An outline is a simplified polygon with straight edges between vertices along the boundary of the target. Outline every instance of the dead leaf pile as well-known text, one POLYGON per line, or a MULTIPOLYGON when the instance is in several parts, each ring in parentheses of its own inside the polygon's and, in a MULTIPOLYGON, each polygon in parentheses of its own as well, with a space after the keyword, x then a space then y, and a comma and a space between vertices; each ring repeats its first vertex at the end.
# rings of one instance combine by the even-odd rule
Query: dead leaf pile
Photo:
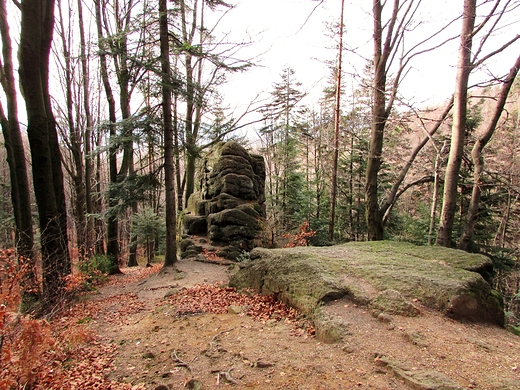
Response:
POLYGON ((227 313, 230 306, 246 307, 245 313, 255 319, 262 321, 266 321, 270 319, 280 320, 293 321, 298 317, 299 313, 294 309, 276 300, 274 296, 268 296, 259 294, 249 295, 238 293, 234 288, 222 286, 220 283, 210 285, 206 284, 197 285, 191 288, 186 288, 172 295, 168 296, 167 302, 176 308, 176 315, 179 316, 202 313, 209 313, 220 314, 227 313))

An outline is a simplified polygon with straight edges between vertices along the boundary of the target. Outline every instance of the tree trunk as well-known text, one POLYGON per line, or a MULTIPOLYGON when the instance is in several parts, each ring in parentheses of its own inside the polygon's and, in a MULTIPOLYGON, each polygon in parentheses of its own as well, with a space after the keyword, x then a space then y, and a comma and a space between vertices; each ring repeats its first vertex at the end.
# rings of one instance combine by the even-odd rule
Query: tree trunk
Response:
POLYGON ((3 71, 4 76, 1 80, 2 86, 6 96, 7 106, 7 118, 2 111, 2 128, 7 155, 7 161, 9 166, 11 186, 11 199, 13 207, 16 230, 15 243, 19 256, 29 262, 29 267, 24 279, 24 297, 35 301, 39 298, 40 290, 37 280, 34 247, 33 223, 31 211, 31 202, 26 160, 24 147, 19 124, 17 98, 12 57, 12 48, 7 17, 5 0, 0 0, 0 33, 2 41, 3 71))
POLYGON ((332 182, 330 192, 331 205, 330 207, 329 224, 328 237, 330 242, 333 242, 334 238, 335 215, 337 186, 337 177, 339 153, 339 135, 341 115, 341 88, 342 66, 343 36, 343 32, 344 0, 341 0, 340 26, 339 37, 338 58, 336 84, 335 98, 334 117, 333 165, 332 170, 332 182))
POLYGON ((434 169, 434 184, 430 214, 430 220, 428 236, 428 245, 433 245, 433 236, 435 228, 437 209, 438 201, 440 186, 440 174, 441 164, 443 160, 443 156, 445 155, 448 145, 448 141, 446 139, 443 145, 440 150, 437 150, 437 155, 435 160, 434 169))
POLYGON ((459 56, 456 81, 456 88, 454 96, 454 111, 451 138, 450 151, 446 171, 444 185, 443 202, 440 225, 438 230, 436 244, 441 246, 452 247, 452 233, 457 203, 457 192, 459 175, 462 159, 466 127, 467 105, 467 91, 469 75, 472 69, 471 56, 471 50, 476 11, 476 0, 464 0, 463 23, 461 34, 461 39, 459 49, 459 56))
POLYGON ((383 49, 382 7, 381 0, 374 0, 373 5, 374 31, 374 69, 373 92, 372 123, 370 145, 366 171, 365 183, 367 223, 369 240, 383 240, 383 226, 378 201, 378 174, 380 169, 384 130, 388 114, 385 107, 386 103, 386 71, 387 53, 384 53, 383 49))
POLYGON ((166 0, 159 0, 159 14, 161 59, 162 81, 162 93, 163 97, 162 102, 163 117, 164 137, 164 160, 165 182, 166 214, 166 250, 163 268, 172 267, 176 263, 177 259, 176 228, 176 208, 174 158, 174 134, 172 120, 172 92, 171 88, 172 84, 171 76, 168 31, 168 13, 166 0))
POLYGON ((27 130, 30 146, 33 171, 33 184, 38 209, 41 240, 43 287, 43 304, 45 309, 50 310, 60 303, 65 286, 65 277, 71 270, 66 227, 66 214, 60 153, 54 119, 51 109, 48 88, 48 65, 54 25, 54 0, 43 3, 38 0, 24 0, 21 4, 22 15, 20 43, 20 80, 25 99, 28 122, 27 130))
POLYGON ((75 195, 75 199, 72 203, 75 207, 76 245, 80 257, 84 257, 86 250, 86 235, 87 231, 86 216, 86 202, 84 180, 83 155, 82 156, 83 144, 83 138, 74 117, 73 82, 73 71, 71 61, 71 56, 69 46, 70 42, 66 40, 69 35, 65 30, 64 19, 62 13, 61 0, 58 0, 58 4, 59 16, 58 21, 61 34, 64 60, 65 96, 67 113, 68 137, 68 146, 73 159, 74 168, 69 168, 69 172, 74 186, 75 195))
MULTIPOLYGON (((116 116, 115 101, 109 79, 104 40, 102 28, 101 5, 99 0, 95 0, 96 21, 98 37, 98 43, 100 51, 100 66, 101 76, 108 102, 109 120, 110 145, 109 150, 109 175, 110 183, 117 183, 118 178, 117 169, 117 147, 114 141, 116 134, 115 126, 116 120, 116 116)), ((118 217, 110 212, 107 219, 107 248, 106 252, 112 262, 111 273, 120 273, 119 264, 120 252, 118 238, 118 217)), ((113 189, 109 189, 109 208, 112 209, 116 206, 118 202, 113 189)))
POLYGON ((84 166, 85 210, 87 215, 86 216, 85 256, 90 257, 94 249, 95 230, 93 217, 94 209, 92 195, 92 184, 93 164, 91 155, 92 149, 92 133, 93 123, 90 105, 90 79, 87 55, 86 52, 86 43, 83 20, 82 3, 83 0, 78 0, 78 14, 80 37, 81 76, 81 84, 83 92, 83 106, 85 118, 84 145, 85 145, 84 156, 85 159, 84 166))
POLYGON ((486 130, 477 140, 472 150, 472 160, 474 165, 472 194, 469 207, 467 212, 466 221, 463 232, 458 245, 459 249, 468 250, 473 236, 475 227, 478 217, 478 211, 481 194, 481 186, 482 182, 481 178, 484 168, 484 160, 482 155, 482 151, 492 137, 504 108, 511 88, 519 71, 520 65, 520 55, 505 79, 496 102, 492 118, 486 130))

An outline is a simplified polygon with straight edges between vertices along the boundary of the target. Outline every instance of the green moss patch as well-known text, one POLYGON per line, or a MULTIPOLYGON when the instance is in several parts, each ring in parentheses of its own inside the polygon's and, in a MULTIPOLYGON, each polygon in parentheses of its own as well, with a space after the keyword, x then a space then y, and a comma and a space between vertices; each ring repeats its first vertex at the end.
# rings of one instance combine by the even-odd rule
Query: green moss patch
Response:
POLYGON ((356 303, 369 306, 381 312, 405 315, 417 315, 416 302, 455 319, 492 323, 504 326, 504 315, 501 297, 494 292, 479 272, 491 264, 487 257, 439 247, 422 247, 400 242, 381 241, 356 243, 327 247, 306 247, 275 249, 257 248, 251 252, 251 260, 240 265, 241 269, 232 277, 230 284, 238 288, 253 288, 263 293, 277 295, 279 299, 293 306, 311 317, 317 309, 329 301, 345 297, 356 303))

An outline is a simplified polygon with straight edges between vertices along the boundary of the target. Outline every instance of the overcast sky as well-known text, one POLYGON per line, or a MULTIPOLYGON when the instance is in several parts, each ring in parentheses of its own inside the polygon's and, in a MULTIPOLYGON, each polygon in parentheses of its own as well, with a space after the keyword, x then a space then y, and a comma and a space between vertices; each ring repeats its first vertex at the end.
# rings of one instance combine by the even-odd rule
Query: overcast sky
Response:
MULTIPOLYGON (((248 72, 234 76, 223 90, 231 107, 242 107, 258 93, 270 90, 273 83, 279 81, 282 68, 289 66, 295 69, 297 78, 309 94, 306 104, 315 104, 325 84, 328 73, 324 61, 335 60, 337 52, 333 49, 334 44, 327 36, 326 22, 339 22, 340 0, 326 0, 316 8, 320 2, 315 0, 242 0, 234 2, 237 6, 225 16, 219 26, 220 32, 227 32, 238 39, 248 33, 256 42, 241 53, 245 58, 259 56, 256 60, 258 66, 248 72)), ((414 63, 403 83, 401 91, 406 98, 423 106, 439 104, 452 94, 454 87, 458 39, 445 47, 420 57, 414 63)), ((345 44, 355 50, 344 54, 344 71, 360 74, 366 61, 372 54, 372 36, 371 1, 345 0, 345 44)), ((409 34, 409 42, 423 35, 425 31, 432 31, 461 14, 463 0, 423 0, 424 8, 417 18, 423 22, 414 34, 409 34)), ((499 61, 497 73, 506 72, 513 63, 519 48, 516 44, 516 50, 510 50, 510 54, 499 61)), ((517 23, 511 27, 506 39, 511 39, 511 31, 518 31, 519 11, 509 18, 517 23)), ((460 21, 452 25, 451 35, 456 35, 460 30, 460 21)), ((347 88, 354 82, 347 76, 344 83, 347 88)))
MULTIPOLYGON (((259 55, 257 67, 243 74, 233 77, 224 91, 232 104, 247 102, 246 96, 253 96, 257 93, 270 89, 273 83, 279 81, 281 72, 284 67, 289 66, 296 70, 296 76, 310 96, 307 102, 312 104, 316 102, 327 81, 328 72, 324 61, 335 61, 337 53, 327 31, 326 23, 339 22, 340 2, 330 0, 315 8, 319 2, 310 0, 241 0, 231 12, 222 21, 220 27, 221 31, 231 32, 231 36, 239 37, 247 32, 256 42, 241 53, 245 57, 259 55)), ((344 54, 344 71, 359 74, 372 52, 372 23, 370 9, 352 5, 352 1, 346 0, 344 44, 356 50, 344 54)), ((437 97, 437 101, 441 101, 451 93, 454 78, 453 65, 448 61, 435 66, 432 58, 426 58, 416 64, 408 78, 416 81, 404 84, 409 91, 409 97, 416 96, 418 100, 437 97), (429 77, 423 77, 429 72, 429 77)), ((352 82, 347 75, 344 81, 347 88, 352 82)), ((456 62, 456 47, 452 47, 453 55, 456 62)), ((357 1, 368 5, 372 3, 357 1)))

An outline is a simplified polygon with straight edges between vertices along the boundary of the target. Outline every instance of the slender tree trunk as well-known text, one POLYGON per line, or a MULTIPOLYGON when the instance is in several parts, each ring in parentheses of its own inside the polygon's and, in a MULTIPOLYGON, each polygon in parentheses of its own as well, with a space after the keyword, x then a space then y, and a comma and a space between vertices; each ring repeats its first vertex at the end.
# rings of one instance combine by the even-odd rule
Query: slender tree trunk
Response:
MULTIPOLYGON (((138 242, 138 238, 137 234, 132 234, 131 230, 132 228, 132 220, 134 217, 134 215, 138 213, 138 206, 137 202, 134 202, 129 213, 128 223, 129 227, 130 239, 129 253, 127 267, 133 267, 138 266, 137 256, 138 242)), ((133 149, 130 156, 129 167, 129 175, 135 174, 134 160, 133 155, 133 149)))
POLYGON ((166 250, 163 268, 172 267, 176 263, 177 259, 176 228, 176 209, 175 184, 174 159, 174 134, 172 120, 172 92, 171 88, 172 84, 171 76, 168 31, 168 13, 166 0, 159 0, 159 14, 161 59, 162 81, 162 93, 163 97, 162 101, 163 117, 164 139, 164 160, 165 182, 166 212, 166 250))
MULTIPOLYGON (((119 90, 119 99, 122 121, 128 120, 131 116, 131 110, 130 106, 131 100, 131 96, 130 81, 131 77, 128 60, 128 34, 127 29, 131 21, 131 13, 133 6, 133 0, 126 1, 125 11, 120 10, 120 5, 119 0, 114 1, 115 7, 115 18, 116 32, 119 37, 116 44, 112 44, 113 51, 112 55, 115 66, 119 90)), ((123 139, 122 143, 123 153, 119 170, 117 173, 117 183, 122 183, 134 169, 133 164, 134 160, 133 155, 133 133, 132 126, 123 125, 123 139)), ((130 233, 131 228, 128 228, 130 244, 129 249, 129 261, 134 265, 137 261, 136 255, 137 245, 137 237, 133 238, 130 233)), ((109 27, 105 26, 107 32, 109 27)), ((136 209, 133 206, 132 210, 136 209)), ((121 252, 121 247, 118 251, 121 252)))
POLYGON ((44 307, 49 311, 60 303, 65 286, 65 277, 71 270, 66 227, 66 215, 60 152, 53 114, 51 110, 48 86, 48 65, 54 25, 54 1, 50 0, 44 3, 38 0, 23 0, 21 4, 22 14, 20 45, 20 80, 26 104, 28 123, 27 131, 31 150, 34 189, 39 216, 42 258, 43 292, 44 307))
MULTIPOLYGON (((117 147, 115 144, 116 131, 115 126, 116 120, 116 110, 115 101, 109 79, 108 70, 102 26, 101 7, 100 0, 95 0, 96 21, 98 36, 98 43, 100 50, 100 64, 101 76, 108 102, 110 143, 109 152, 109 175, 110 183, 117 183, 118 179, 117 164, 117 147)), ((118 239, 118 217, 110 212, 107 219, 107 248, 106 252, 112 262, 112 269, 111 273, 120 273, 119 265, 120 251, 118 239)), ((109 189, 109 200, 108 204, 110 210, 119 204, 113 189, 109 189)))
MULTIPOLYGON (((180 160, 179 133, 178 108, 178 97, 177 86, 174 91, 173 109, 172 114, 173 114, 173 118, 174 144, 175 171, 177 194, 177 208, 180 212, 183 208, 183 190, 181 180, 181 167, 180 160)), ((177 58, 176 56, 175 62, 176 62, 177 58)), ((177 67, 175 63, 175 65, 175 69, 177 67)))
POLYGON ((64 20, 62 12, 61 0, 58 0, 58 6, 59 16, 58 20, 61 33, 64 61, 65 93, 67 114, 68 134, 68 144, 72 157, 74 169, 70 168, 69 172, 74 185, 75 199, 73 203, 75 207, 76 244, 80 257, 84 257, 86 250, 86 204, 84 180, 83 158, 82 151, 83 147, 82 142, 82 136, 74 117, 73 84, 73 71, 71 61, 71 56, 69 47, 70 42, 66 38, 71 36, 65 30, 64 20))
MULTIPOLYGON (((103 209, 103 201, 101 195, 103 190, 102 185, 101 175, 103 167, 101 154, 97 152, 96 157, 96 169, 95 173, 96 189, 97 195, 93 203, 95 210, 97 214, 101 214, 103 209)), ((95 254, 106 255, 106 249, 104 237, 107 235, 105 225, 100 217, 96 218, 94 223, 96 236, 95 241, 95 254)), ((100 150, 102 142, 102 137, 99 131, 95 140, 96 149, 100 150)))
POLYGON ((448 247, 452 247, 452 233, 457 203, 457 192, 459 175, 462 159, 466 127, 467 105, 467 89, 469 76, 472 70, 471 57, 471 50, 476 11, 476 0, 464 0, 463 23, 461 34, 461 39, 459 49, 459 56, 456 81, 456 88, 454 96, 454 109, 450 150, 446 171, 444 184, 443 203, 441 214, 441 219, 436 242, 437 245, 448 247))
POLYGON ((354 164, 353 160, 354 154, 354 131, 352 131, 350 141, 350 150, 349 173, 349 196, 348 200, 349 212, 349 230, 350 240, 355 240, 354 225, 354 212, 353 208, 354 196, 354 164))
POLYGON ((83 94, 83 106, 85 118, 84 145, 85 145, 84 156, 85 160, 84 165, 85 169, 84 174, 85 200, 86 214, 86 234, 85 241, 86 257, 91 256, 94 249, 95 230, 93 217, 94 211, 92 195, 92 186, 93 164, 91 155, 92 149, 92 134, 93 122, 90 105, 90 79, 88 61, 86 50, 86 42, 84 28, 82 4, 83 0, 78 0, 78 13, 80 40, 81 74, 82 72, 81 83, 83 94))
MULTIPOLYGON (((195 187, 195 166, 199 151, 196 144, 197 140, 196 127, 194 121, 196 98, 195 83, 193 61, 193 56, 188 50, 184 54, 186 78, 186 93, 185 97, 186 103, 185 126, 185 150, 186 156, 185 179, 185 198, 184 202, 186 207, 189 198, 194 191, 195 187)), ((190 25, 187 19, 187 8, 184 0, 180 0, 179 3, 181 18, 181 31, 183 43, 190 45, 193 43, 197 22, 197 8, 198 0, 194 0, 191 22, 191 29, 187 29, 190 25)))
POLYGON ((337 177, 339 153, 339 135, 341 115, 341 91, 342 63, 343 41, 343 30, 344 26, 343 22, 344 12, 344 0, 341 0, 340 27, 339 36, 338 59, 336 81, 336 87, 334 115, 334 130, 333 153, 332 184, 331 182, 330 196, 331 202, 329 220, 329 224, 328 237, 330 242, 333 242, 334 238, 335 215, 337 188, 337 177))
POLYGON ((519 71, 520 65, 520 56, 518 56, 515 63, 504 81, 495 105, 495 109, 490 122, 486 130, 476 141, 472 150, 472 160, 474 165, 472 194, 469 207, 467 212, 466 221, 463 232, 458 245, 459 249, 468 250, 473 236, 475 227, 478 217, 478 212, 481 195, 481 186, 482 182, 481 178, 484 168, 484 159, 482 155, 483 150, 493 135, 504 108, 511 88, 519 71))
POLYGON ((430 222, 428 236, 428 245, 433 245, 433 237, 435 228, 437 212, 438 200, 440 188, 440 175, 441 163, 446 152, 448 145, 447 141, 445 141, 441 149, 437 151, 437 154, 434 166, 434 184, 430 214, 430 222))

